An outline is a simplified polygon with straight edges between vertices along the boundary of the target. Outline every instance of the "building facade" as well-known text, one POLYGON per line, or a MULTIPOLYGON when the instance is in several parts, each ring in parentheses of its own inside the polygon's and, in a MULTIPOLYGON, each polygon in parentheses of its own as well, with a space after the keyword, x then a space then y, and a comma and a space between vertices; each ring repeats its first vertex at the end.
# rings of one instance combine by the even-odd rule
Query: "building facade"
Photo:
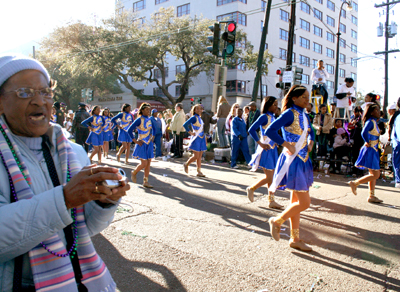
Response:
MULTIPOLYGON (((327 86, 331 97, 333 94, 335 70, 339 70, 339 84, 343 83, 345 77, 352 77, 357 82, 357 64, 355 59, 357 55, 358 13, 358 2, 353 2, 353 11, 343 10, 339 11, 343 0, 309 0, 307 1, 297 1, 296 12, 295 43, 293 49, 293 65, 303 68, 302 83, 311 89, 311 73, 319 59, 324 60, 325 66, 330 75, 327 82, 327 86), (341 37, 339 61, 339 68, 335 68, 336 58, 336 35, 339 25, 341 33, 341 37)), ((237 22, 238 28, 246 32, 248 41, 252 43, 257 53, 259 48, 266 4, 265 0, 139 0, 125 0, 121 2, 126 10, 133 10, 142 21, 150 20, 151 14, 155 13, 160 7, 168 7, 173 6, 177 17, 185 15, 196 16, 203 16, 217 21, 231 19, 237 22)), ((271 95, 279 97, 279 90, 275 87, 278 80, 275 70, 286 66, 290 11, 290 0, 273 0, 269 23, 266 48, 273 57, 273 63, 269 65, 269 71, 267 75, 262 77, 262 96, 271 95)), ((244 68, 235 69, 228 69, 227 78, 227 98, 230 103, 238 102, 243 106, 251 100, 255 72, 244 68)), ((204 74, 200 74, 194 81, 194 85, 190 86, 184 102, 185 111, 189 109, 191 97, 200 97, 206 109, 211 109, 211 98, 213 90, 213 82, 204 74)), ((170 64, 169 69, 169 78, 173 79, 183 62, 168 60, 170 64)), ((146 87, 140 84, 134 84, 139 89, 143 89, 144 93, 150 95, 158 92, 154 85, 150 84, 146 87)), ((180 91, 179 84, 168 89, 172 95, 178 96, 180 91)), ((346 3, 343 7, 347 7, 346 3)))

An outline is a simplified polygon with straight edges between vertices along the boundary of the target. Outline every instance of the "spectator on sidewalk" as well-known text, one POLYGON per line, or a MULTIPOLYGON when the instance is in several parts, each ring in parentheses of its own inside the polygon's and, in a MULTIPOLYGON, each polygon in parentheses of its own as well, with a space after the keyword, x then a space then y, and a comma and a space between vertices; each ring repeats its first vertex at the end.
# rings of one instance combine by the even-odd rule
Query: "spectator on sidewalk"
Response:
POLYGON ((339 112, 339 117, 344 118, 346 108, 349 112, 352 110, 352 105, 351 98, 355 98, 355 90, 353 86, 355 81, 351 78, 345 78, 344 83, 340 85, 336 93, 337 102, 336 103, 336 107, 338 108, 339 112))
POLYGON ((249 164, 251 159, 249 152, 247 141, 247 137, 248 135, 246 127, 246 123, 244 121, 242 117, 243 109, 237 107, 237 116, 233 118, 232 122, 231 137, 232 144, 231 165, 232 168, 238 168, 237 163, 237 159, 239 154, 239 150, 241 150, 243 154, 247 164, 249 164))
POLYGON ((86 104, 82 103, 79 103, 79 107, 75 114, 72 127, 72 133, 75 137, 76 143, 84 147, 85 151, 88 152, 89 150, 89 145, 85 143, 85 142, 89 135, 89 129, 81 124, 83 121, 90 117, 90 115, 86 110, 86 104))
MULTIPOLYGON (((246 123, 246 128, 247 132, 248 130, 253 123, 258 119, 260 115, 260 111, 257 108, 256 102, 253 101, 248 104, 249 108, 250 106, 250 110, 246 123)), ((249 135, 247 135, 247 140, 249 151, 250 156, 254 154, 256 150, 256 144, 253 138, 249 135)))
POLYGON ((56 117, 55 122, 61 126, 62 127, 63 127, 64 121, 64 114, 62 110, 61 109, 61 103, 57 101, 53 104, 53 108, 56 110, 56 117))
POLYGON ((217 116, 217 133, 218 137, 219 147, 224 148, 228 146, 228 144, 225 132, 226 132, 226 128, 225 126, 227 117, 229 114, 230 110, 230 106, 225 97, 224 96, 220 96, 218 101, 217 116))
POLYGON ((397 106, 396 108, 396 104, 392 104, 388 109, 388 114, 389 112, 390 118, 388 124, 388 131, 389 141, 390 143, 393 129, 394 122, 396 118, 400 113, 400 97, 397 102, 397 106))
POLYGON ((350 141, 352 144, 352 148, 351 146, 353 168, 352 172, 353 174, 357 174, 361 173, 362 175, 362 170, 359 169, 354 166, 356 161, 357 161, 360 150, 364 143, 364 141, 361 134, 363 125, 362 124, 362 120, 363 110, 359 106, 354 109, 354 115, 348 125, 348 130, 350 133, 350 141))
POLYGON ((334 126, 331 130, 330 128, 328 139, 328 152, 331 152, 333 149, 334 140, 337 134, 337 131, 338 129, 343 127, 343 121, 340 119, 335 119, 334 124, 334 126))
POLYGON ((319 113, 315 117, 313 121, 313 126, 316 132, 317 150, 317 158, 325 158, 327 154, 328 139, 327 138, 329 134, 330 130, 333 126, 333 121, 331 113, 327 113, 327 106, 323 103, 319 108, 319 113))
MULTIPOLYGON (((349 143, 347 134, 344 128, 340 128, 337 130, 337 134, 334 140, 333 149, 333 155, 334 159, 339 160, 346 160, 346 162, 349 158, 348 157, 350 153, 350 143, 349 143)), ((334 164, 333 169, 336 174, 340 173, 341 166, 341 162, 336 161, 334 164)))
POLYGON ((174 151, 175 149, 173 158, 181 158, 183 155, 184 150, 183 149, 183 136, 185 132, 185 128, 183 126, 186 120, 186 117, 184 112, 182 103, 178 103, 175 107, 176 112, 172 119, 170 127, 174 137, 174 142, 175 146, 174 151))
POLYGON ((320 95, 324 98, 322 98, 321 104, 326 104, 328 100, 328 93, 326 83, 327 78, 329 78, 329 75, 324 66, 324 61, 322 60, 318 60, 317 64, 317 68, 313 69, 311 76, 311 81, 314 83, 312 87, 312 90, 319 90, 320 95))
POLYGON ((236 112, 239 107, 240 107, 238 103, 234 103, 231 108, 226 120, 225 127, 226 131, 226 135, 228 136, 230 146, 232 147, 231 135, 231 131, 232 121, 235 116, 236 116, 236 112))

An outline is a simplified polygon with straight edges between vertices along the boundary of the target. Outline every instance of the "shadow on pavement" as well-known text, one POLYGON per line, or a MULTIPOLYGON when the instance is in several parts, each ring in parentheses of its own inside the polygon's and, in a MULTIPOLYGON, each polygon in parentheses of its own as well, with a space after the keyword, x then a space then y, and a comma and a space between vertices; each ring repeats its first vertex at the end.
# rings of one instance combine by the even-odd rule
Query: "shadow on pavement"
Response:
POLYGON ((118 250, 102 235, 98 234, 92 238, 94 244, 98 253, 106 264, 113 278, 117 285, 117 287, 121 292, 142 291, 179 291, 186 292, 186 290, 177 277, 168 269, 164 266, 152 263, 145 262, 131 261, 122 256, 118 250), (137 271, 137 269, 148 269, 161 275, 166 283, 165 286, 169 287, 168 289, 150 279, 137 271))
POLYGON ((384 290, 381 291, 400 291, 400 280, 388 276, 387 273, 383 274, 378 273, 374 271, 350 264, 351 263, 344 263, 335 259, 327 257, 314 251, 312 254, 307 254, 299 252, 293 252, 291 253, 301 258, 338 270, 342 271, 348 274, 353 275, 382 286, 384 290))

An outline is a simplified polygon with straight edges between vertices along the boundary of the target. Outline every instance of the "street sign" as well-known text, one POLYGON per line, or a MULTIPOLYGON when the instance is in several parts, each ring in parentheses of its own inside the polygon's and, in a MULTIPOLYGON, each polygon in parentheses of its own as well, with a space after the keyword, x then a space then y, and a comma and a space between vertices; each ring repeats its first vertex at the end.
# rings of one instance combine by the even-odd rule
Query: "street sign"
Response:
POLYGON ((293 72, 291 71, 285 71, 283 72, 282 81, 284 83, 292 83, 293 79, 293 72))

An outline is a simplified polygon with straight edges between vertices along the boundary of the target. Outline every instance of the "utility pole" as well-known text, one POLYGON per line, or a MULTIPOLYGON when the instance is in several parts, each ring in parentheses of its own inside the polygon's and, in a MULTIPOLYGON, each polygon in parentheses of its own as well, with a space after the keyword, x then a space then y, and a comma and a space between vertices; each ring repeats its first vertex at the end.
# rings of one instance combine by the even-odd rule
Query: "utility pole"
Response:
POLYGON ((271 8, 271 6, 272 0, 268 0, 267 7, 265 13, 264 22, 261 39, 257 65, 256 75, 254 81, 252 96, 252 101, 256 101, 257 99, 259 84, 261 76, 262 70, 262 64, 264 55, 266 39, 267 34, 268 30, 268 26, 271 8))
POLYGON ((286 69, 289 70, 291 69, 292 63, 294 40, 294 35, 296 16, 296 0, 292 0, 291 3, 291 13, 289 21, 289 30, 288 43, 287 50, 286 65, 286 69))
POLYGON ((399 50, 393 50, 389 51, 389 38, 393 37, 396 34, 390 30, 389 17, 390 7, 388 6, 395 4, 400 3, 400 1, 395 1, 389 2, 389 0, 387 0, 386 3, 379 4, 375 4, 375 8, 380 8, 378 7, 386 6, 386 10, 385 31, 385 51, 383 52, 377 52, 373 53, 376 55, 383 54, 385 55, 385 62, 384 60, 385 68, 385 78, 384 97, 383 110, 386 114, 386 110, 388 105, 388 68, 389 64, 388 63, 389 53, 395 52, 399 52, 399 50))

